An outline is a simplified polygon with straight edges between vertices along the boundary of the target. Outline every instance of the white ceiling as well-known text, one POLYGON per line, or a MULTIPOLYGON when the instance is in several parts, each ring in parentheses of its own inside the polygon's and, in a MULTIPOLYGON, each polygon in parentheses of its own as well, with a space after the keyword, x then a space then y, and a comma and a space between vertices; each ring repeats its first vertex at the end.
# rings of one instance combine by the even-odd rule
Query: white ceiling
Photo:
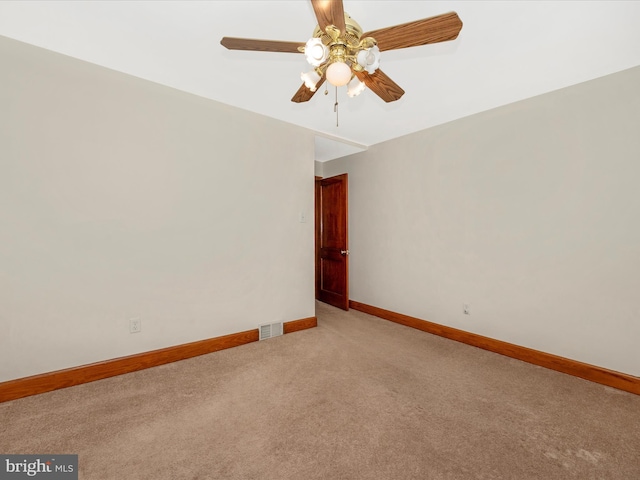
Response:
POLYGON ((367 31, 456 10, 465 25, 455 41, 382 53, 381 69, 407 92, 399 101, 386 104, 369 90, 355 98, 347 98, 345 86, 338 90, 339 127, 334 113, 335 87, 325 96, 323 87, 308 103, 298 104, 289 101, 300 85, 300 73, 309 69, 302 55, 281 53, 228 51, 218 43, 223 36, 307 42, 317 22, 307 0, 159 1, 0 1, 0 34, 87 61, 311 129, 317 133, 316 157, 320 162, 360 150, 377 143, 495 107, 640 65, 640 1, 372 1, 344 0, 344 9, 367 31))

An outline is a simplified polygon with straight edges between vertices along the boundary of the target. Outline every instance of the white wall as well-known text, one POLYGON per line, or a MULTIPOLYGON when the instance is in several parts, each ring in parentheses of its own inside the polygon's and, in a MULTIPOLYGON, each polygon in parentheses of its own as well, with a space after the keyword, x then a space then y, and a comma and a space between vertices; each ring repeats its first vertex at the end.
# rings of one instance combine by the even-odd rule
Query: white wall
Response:
POLYGON ((299 212, 313 213, 314 139, 312 132, 24 44, 0 37, 0 337, 0 381, 36 374, 255 328, 263 322, 296 320, 314 315, 313 223, 299 223, 299 212), (129 318, 142 318, 142 333, 129 334, 129 318))
POLYGON ((324 177, 349 172, 350 242, 350 292, 353 300, 634 375, 640 376, 640 163, 640 66, 620 73, 513 104, 371 147, 369 151, 323 164, 324 177), (463 302, 471 305, 471 316, 462 315, 463 302))

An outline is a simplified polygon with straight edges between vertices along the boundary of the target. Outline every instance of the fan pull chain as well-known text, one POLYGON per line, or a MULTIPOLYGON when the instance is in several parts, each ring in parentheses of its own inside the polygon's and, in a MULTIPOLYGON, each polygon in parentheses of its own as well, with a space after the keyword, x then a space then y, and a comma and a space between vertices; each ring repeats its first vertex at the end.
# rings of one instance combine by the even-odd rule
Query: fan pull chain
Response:
POLYGON ((338 105, 339 107, 338 100, 338 88, 336 85, 335 90, 335 98, 334 111, 336 114, 336 125, 338 128, 339 124, 338 119, 339 121, 338 112, 338 105))

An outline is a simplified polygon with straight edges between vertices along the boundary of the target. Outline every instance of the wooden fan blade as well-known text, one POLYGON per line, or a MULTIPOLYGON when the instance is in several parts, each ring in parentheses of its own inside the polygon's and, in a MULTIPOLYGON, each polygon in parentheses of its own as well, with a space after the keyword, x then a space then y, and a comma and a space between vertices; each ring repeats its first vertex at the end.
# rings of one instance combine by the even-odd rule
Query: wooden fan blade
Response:
POLYGON ((355 72, 356 76, 371 90, 386 102, 390 102, 395 101, 401 98, 405 92, 402 88, 398 85, 379 69, 372 74, 369 74, 365 71, 359 72, 355 72))
POLYGON ((291 101, 297 103, 302 103, 310 100, 320 88, 327 78, 323 75, 316 85, 316 90, 317 91, 313 92, 303 83, 296 93, 292 98, 291 101))
POLYGON ((381 51, 417 46, 452 40, 457 37, 463 25, 456 12, 451 12, 444 14, 403 24, 376 30, 364 33, 361 37, 373 37, 378 42, 378 46, 381 51))
POLYGON ((341 33, 345 33, 345 20, 342 0, 311 0, 311 1, 320 29, 324 32, 326 27, 333 24, 341 33))
POLYGON ((228 49, 233 50, 266 51, 274 52, 297 53, 301 53, 297 48, 304 45, 304 43, 281 41, 252 39, 228 37, 223 37, 220 43, 228 49))

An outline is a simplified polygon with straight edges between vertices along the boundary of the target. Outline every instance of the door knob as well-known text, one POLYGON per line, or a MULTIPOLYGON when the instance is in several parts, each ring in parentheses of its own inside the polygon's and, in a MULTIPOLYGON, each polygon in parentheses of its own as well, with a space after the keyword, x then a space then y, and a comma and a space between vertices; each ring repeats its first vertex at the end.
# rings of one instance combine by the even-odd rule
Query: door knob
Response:
POLYGON ((350 251, 349 253, 349 250, 341 250, 341 255, 349 255, 350 251))

